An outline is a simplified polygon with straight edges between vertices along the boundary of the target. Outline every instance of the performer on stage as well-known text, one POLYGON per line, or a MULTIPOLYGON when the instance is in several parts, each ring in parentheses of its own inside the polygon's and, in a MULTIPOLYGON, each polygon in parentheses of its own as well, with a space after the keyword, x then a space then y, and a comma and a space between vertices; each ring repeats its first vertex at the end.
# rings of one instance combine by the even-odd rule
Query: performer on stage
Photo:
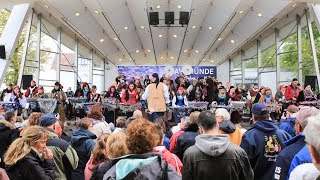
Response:
POLYGON ((275 95, 275 100, 278 102, 284 101, 285 99, 285 95, 286 87, 283 85, 281 85, 280 84, 279 89, 275 95))
POLYGON ((109 91, 107 92, 105 97, 103 98, 117 98, 115 99, 120 100, 120 96, 118 92, 116 91, 116 87, 115 86, 111 86, 109 89, 109 91))
POLYGON ((273 97, 271 89, 267 87, 264 87, 264 92, 265 93, 261 94, 260 100, 259 98, 259 103, 263 103, 267 105, 270 104, 275 103, 274 97, 273 97))
POLYGON ((132 104, 137 103, 138 97, 138 93, 135 85, 132 81, 128 86, 128 88, 124 91, 123 92, 121 97, 122 103, 127 104, 132 104))
POLYGON ((204 96, 203 95, 202 91, 200 87, 200 85, 195 85, 195 87, 191 91, 189 95, 189 101, 203 101, 204 96))
POLYGON ((100 94, 96 92, 96 88, 98 88, 94 85, 93 85, 90 92, 89 98, 90 98, 89 102, 100 102, 101 101, 100 94))
POLYGON ((25 97, 27 98, 31 98, 38 93, 38 87, 36 86, 36 82, 33 80, 31 80, 30 85, 31 85, 27 90, 25 93, 25 97))
POLYGON ((259 88, 257 84, 254 84, 252 88, 249 89, 249 93, 251 98, 251 102, 253 102, 255 100, 256 96, 259 92, 259 88))
POLYGON ((64 91, 62 90, 62 86, 58 81, 54 84, 54 88, 51 92, 50 98, 57 99, 57 107, 54 112, 56 113, 58 112, 60 116, 59 121, 60 125, 63 127, 64 127, 65 117, 65 108, 64 104, 67 98, 64 91))
POLYGON ((311 85, 307 85, 303 91, 300 91, 297 99, 297 102, 307 101, 311 101, 316 100, 316 95, 313 94, 311 87, 311 85))
POLYGON ((301 90, 298 86, 298 82, 297 78, 294 78, 292 81, 291 85, 290 85, 286 88, 285 95, 285 96, 288 101, 292 101, 292 103, 296 103, 298 96, 301 90))
POLYGON ((159 117, 164 116, 164 112, 166 112, 166 104, 170 103, 168 87, 166 85, 161 82, 159 82, 159 77, 157 73, 153 73, 151 79, 152 84, 149 84, 145 90, 145 92, 142 97, 143 100, 147 100, 148 108, 151 114, 148 114, 148 119, 152 121, 159 117))
POLYGON ((68 87, 66 94, 67 97, 70 98, 68 97, 73 97, 74 96, 74 92, 72 91, 71 87, 68 87))
POLYGON ((17 106, 18 108, 17 115, 21 115, 22 111, 22 108, 25 108, 26 104, 26 99, 22 92, 21 91, 19 86, 16 86, 14 87, 12 92, 5 95, 7 96, 4 97, 4 101, 7 102, 14 102, 17 106))
POLYGON ((11 83, 9 84, 8 84, 6 89, 3 90, 1 94, 0 101, 4 101, 4 97, 8 94, 12 93, 13 89, 12 88, 13 85, 11 83))
POLYGON ((179 87, 177 92, 175 96, 173 97, 172 102, 172 106, 188 106, 188 102, 187 97, 185 93, 185 89, 183 87, 179 87))
POLYGON ((80 85, 76 91, 75 90, 74 97, 76 98, 80 98, 84 96, 83 88, 83 84, 85 83, 80 83, 80 85))
POLYGON ((217 102, 217 105, 227 106, 229 101, 229 99, 226 93, 226 90, 224 86, 221 86, 217 89, 219 89, 219 93, 215 95, 214 100, 215 101, 217 102))
POLYGON ((44 89, 43 86, 39 86, 38 91, 38 93, 33 97, 36 98, 41 98, 39 99, 49 98, 49 96, 48 95, 44 93, 44 89))

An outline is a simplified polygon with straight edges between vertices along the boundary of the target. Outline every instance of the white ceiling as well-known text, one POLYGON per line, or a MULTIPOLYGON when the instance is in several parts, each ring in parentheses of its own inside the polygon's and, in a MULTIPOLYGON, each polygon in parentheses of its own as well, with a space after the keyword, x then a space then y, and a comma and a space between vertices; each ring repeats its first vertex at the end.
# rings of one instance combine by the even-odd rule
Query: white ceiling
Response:
MULTIPOLYGON (((34 5, 35 11, 41 13, 45 19, 55 20, 69 31, 73 31, 90 43, 116 65, 161 65, 165 64, 176 65, 181 65, 188 64, 192 65, 205 64, 217 64, 236 52, 250 40, 255 37, 266 28, 268 28, 294 10, 303 2, 320 3, 319 0, 301 0, 297 1, 283 0, 63 0, 35 0, 34 5), (148 12, 157 11, 160 19, 164 19, 164 12, 169 11, 175 11, 175 27, 155 27, 149 26, 148 19, 148 12), (180 11, 188 11, 191 13, 189 25, 182 27, 178 24, 179 14, 180 11), (261 18, 256 14, 262 13, 261 18), (291 6, 297 2, 297 6, 291 6), (80 16, 74 15, 79 12, 80 16), (101 43, 100 39, 105 39, 101 43), (235 43, 230 43, 232 39, 235 43), (181 9, 177 7, 181 5, 181 9), (211 31, 208 27, 212 27, 211 31), (162 35, 161 39, 158 35, 162 35), (173 35, 177 35, 176 39, 173 35)), ((25 0, 0 0, 0 5, 4 6, 25 2, 25 0)), ((164 26, 164 20, 160 20, 160 26, 164 26)))

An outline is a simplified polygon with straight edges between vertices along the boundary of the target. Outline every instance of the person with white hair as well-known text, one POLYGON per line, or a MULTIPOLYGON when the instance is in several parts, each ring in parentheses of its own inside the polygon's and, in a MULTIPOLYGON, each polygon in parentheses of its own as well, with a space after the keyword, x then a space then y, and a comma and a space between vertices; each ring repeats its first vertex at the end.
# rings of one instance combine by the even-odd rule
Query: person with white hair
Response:
POLYGON ((229 141, 237 145, 240 145, 242 139, 242 135, 243 135, 240 128, 236 126, 230 121, 231 117, 229 112, 225 109, 221 108, 217 108, 215 112, 215 117, 216 119, 219 124, 219 133, 222 134, 227 134, 230 136, 229 141))
POLYGON ((304 128, 305 141, 308 145, 308 148, 312 158, 312 163, 306 163, 298 166, 294 169, 290 175, 290 180, 298 180, 320 179, 320 130, 319 132, 320 126, 320 114, 319 112, 316 116, 312 117, 310 117, 308 121, 308 125, 304 128))

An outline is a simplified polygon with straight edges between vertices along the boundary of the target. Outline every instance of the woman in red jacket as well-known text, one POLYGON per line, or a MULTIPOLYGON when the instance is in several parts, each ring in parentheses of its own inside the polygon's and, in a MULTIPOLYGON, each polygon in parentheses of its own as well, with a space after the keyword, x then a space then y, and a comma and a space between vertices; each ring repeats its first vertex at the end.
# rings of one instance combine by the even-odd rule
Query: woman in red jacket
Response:
POLYGON ((134 83, 131 82, 128 86, 128 88, 123 92, 121 97, 122 103, 127 104, 133 104, 137 103, 138 97, 138 92, 136 87, 134 83))

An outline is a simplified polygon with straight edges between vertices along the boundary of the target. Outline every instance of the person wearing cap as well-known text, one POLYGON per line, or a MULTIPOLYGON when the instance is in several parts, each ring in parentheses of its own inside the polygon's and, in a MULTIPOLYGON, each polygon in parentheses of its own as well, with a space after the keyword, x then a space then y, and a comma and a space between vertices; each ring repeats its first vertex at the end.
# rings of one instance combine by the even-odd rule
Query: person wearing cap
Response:
POLYGON ((305 163, 296 167, 291 173, 289 179, 292 180, 300 180, 304 179, 307 180, 311 179, 315 179, 319 180, 320 178, 320 138, 319 140, 320 134, 320 120, 319 122, 320 117, 320 113, 317 114, 317 115, 313 117, 309 117, 308 121, 308 125, 304 128, 305 142, 306 142, 312 158, 312 163, 305 163))
POLYGON ((89 98, 89 102, 100 102, 101 98, 100 100, 100 94, 96 92, 97 90, 97 89, 96 85, 93 85, 90 91, 89 98))
POLYGON ((163 83, 159 81, 159 77, 157 73, 153 73, 150 79, 152 83, 147 86, 143 95, 142 94, 142 99, 147 101, 148 109, 150 113, 148 115, 148 119, 152 121, 159 117, 163 116, 166 111, 166 104, 170 103, 168 87, 163 83))
POLYGON ((3 90, 0 97, 0 101, 4 101, 4 97, 8 94, 12 93, 13 89, 13 85, 11 83, 9 84, 8 84, 6 89, 3 89, 3 90))
POLYGON ((63 90, 62 89, 61 84, 59 82, 55 82, 54 87, 54 88, 51 92, 50 98, 53 98, 58 100, 58 103, 64 103, 66 99, 67 99, 65 94, 63 90))
POLYGON ((187 149, 184 154, 183 159, 183 163, 182 180, 189 180, 193 179, 197 180, 210 179, 219 179, 223 180, 227 179, 238 180, 251 180, 254 178, 253 171, 250 165, 248 157, 246 153, 243 149, 238 146, 234 144, 229 142, 229 135, 225 134, 219 134, 219 124, 215 117, 214 113, 210 111, 202 111, 197 120, 198 125, 200 134, 195 139, 195 144, 187 149))
POLYGON ((268 180, 272 179, 273 174, 273 170, 274 163, 282 149, 286 145, 283 143, 291 138, 291 137, 288 133, 278 128, 274 121, 270 120, 270 117, 268 109, 266 105, 262 103, 255 103, 252 108, 253 127, 250 129, 243 135, 240 147, 244 149, 248 156, 250 161, 251 166, 254 171, 254 179, 259 180, 268 180))
POLYGON ((49 96, 48 95, 44 93, 44 89, 43 86, 39 86, 38 91, 37 95, 36 93, 34 97, 37 98, 44 99, 45 98, 49 98, 49 96))
POLYGON ((30 85, 30 87, 28 87, 26 92, 25 93, 25 97, 27 98, 31 98, 37 94, 38 92, 38 87, 36 86, 36 82, 33 80, 31 80, 30 85))
MULTIPOLYGON (((292 138, 289 141, 285 142, 285 147, 282 148, 284 148, 279 154, 275 163, 274 174, 273 180, 274 179, 284 179, 282 180, 288 179, 291 172, 289 170, 291 166, 291 163, 295 168, 297 165, 297 161, 293 161, 293 160, 298 158, 301 162, 302 159, 306 160, 302 162, 310 162, 311 159, 311 157, 309 156, 310 158, 310 159, 304 159, 304 157, 309 155, 310 154, 308 153, 306 154, 298 155, 298 157, 294 157, 305 147, 305 136, 302 134, 305 127, 308 123, 308 119, 309 117, 317 115, 320 111, 319 109, 312 107, 303 107, 302 109, 298 111, 295 115, 296 119, 294 127, 296 135, 292 138)), ((292 105, 287 108, 291 111, 292 105)), ((298 165, 300 164, 298 161, 298 165)))
POLYGON ((55 127, 58 121, 58 119, 52 114, 45 114, 41 116, 39 120, 40 120, 39 125, 45 128, 49 131, 49 137, 46 143, 46 145, 53 153, 53 159, 55 163, 55 179, 64 180, 71 179, 71 172, 77 168, 79 159, 77 153, 71 146, 68 142, 64 140, 59 138, 59 137, 55 132, 55 127))
MULTIPOLYGON (((185 92, 184 94, 185 90, 184 88, 180 86, 177 91, 172 100, 172 106, 175 107, 183 107, 188 106, 188 100, 186 95, 185 92)), ((178 124, 179 123, 181 118, 185 116, 187 113, 187 109, 174 109, 174 116, 176 124, 178 124), (181 112, 184 111, 183 114, 185 115, 181 115, 181 112)))
POLYGON ((287 86, 285 93, 286 100, 295 102, 296 101, 301 90, 302 89, 298 86, 298 82, 297 78, 293 78, 291 85, 287 86))
POLYGON ((219 93, 214 96, 214 102, 218 103, 217 104, 217 105, 226 106, 227 106, 229 102, 229 98, 226 93, 226 90, 224 86, 221 86, 217 89, 219 89, 219 93))
POLYGON ((294 105, 290 105, 286 110, 285 114, 285 118, 280 119, 279 128, 285 131, 291 135, 292 137, 295 136, 295 129, 294 131, 295 122, 296 118, 292 116, 293 114, 298 112, 299 110, 299 108, 298 107, 294 105))

